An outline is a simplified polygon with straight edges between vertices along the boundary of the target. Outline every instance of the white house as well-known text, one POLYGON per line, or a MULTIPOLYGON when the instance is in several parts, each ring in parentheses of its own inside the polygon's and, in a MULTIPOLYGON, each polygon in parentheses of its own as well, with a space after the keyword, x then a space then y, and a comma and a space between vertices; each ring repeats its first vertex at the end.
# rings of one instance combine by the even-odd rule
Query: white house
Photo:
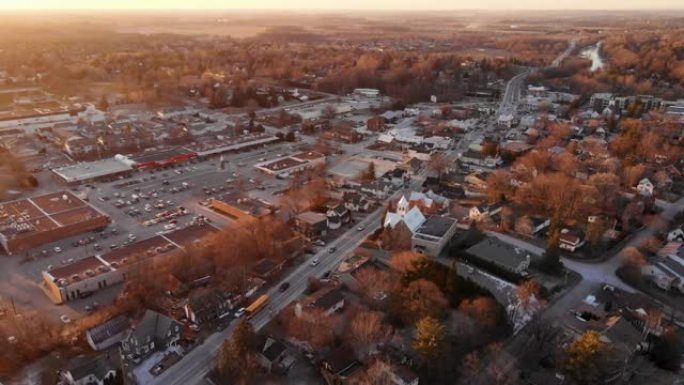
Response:
POLYGON ((644 178, 642 179, 641 179, 636 187, 637 192, 641 195, 644 196, 649 197, 653 195, 654 193, 654 185, 648 178, 644 178))
POLYGON ((679 241, 684 241, 684 231, 680 228, 676 228, 668 233, 667 240, 668 242, 679 241))
POLYGON ((680 293, 684 293, 684 260, 678 257, 671 256, 669 257, 664 257, 656 262, 642 267, 642 273, 647 276, 660 288, 668 291, 674 289, 678 290, 680 293))
POLYGON ((565 228, 561 230, 560 237, 559 248, 573 252, 579 248, 584 245, 585 241, 578 235, 568 229, 565 228))
POLYGON ((469 211, 469 215, 468 216, 470 220, 481 221, 493 215, 500 213, 502 208, 502 203, 497 202, 497 203, 491 205, 487 204, 482 204, 477 206, 473 206, 469 211))

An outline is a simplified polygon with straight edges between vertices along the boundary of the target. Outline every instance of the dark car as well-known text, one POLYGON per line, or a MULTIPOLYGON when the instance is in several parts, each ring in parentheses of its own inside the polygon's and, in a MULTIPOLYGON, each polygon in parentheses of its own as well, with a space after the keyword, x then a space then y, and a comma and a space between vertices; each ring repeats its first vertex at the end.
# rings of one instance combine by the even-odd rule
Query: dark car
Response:
POLYGON ((289 282, 283 282, 279 287, 279 292, 283 292, 287 290, 290 286, 289 282))

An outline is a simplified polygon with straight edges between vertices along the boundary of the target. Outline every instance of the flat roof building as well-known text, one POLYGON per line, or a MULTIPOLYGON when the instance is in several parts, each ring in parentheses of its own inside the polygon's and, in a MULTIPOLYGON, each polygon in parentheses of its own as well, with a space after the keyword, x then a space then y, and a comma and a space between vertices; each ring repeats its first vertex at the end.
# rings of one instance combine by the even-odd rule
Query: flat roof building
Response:
POLYGON ((289 156, 263 162, 254 165, 255 168, 269 175, 274 175, 284 173, 291 174, 299 172, 309 168, 312 168, 325 163, 325 155, 313 151, 308 152, 304 152, 289 156))
POLYGON ((0 242, 5 250, 9 253, 28 249, 86 232, 106 227, 110 222, 110 218, 104 213, 80 199, 68 191, 63 191, 40 196, 11 201, 0 204, 0 242))
POLYGON ((95 181, 113 180, 118 177, 130 174, 134 171, 133 162, 124 156, 118 155, 114 157, 90 162, 84 162, 51 170, 57 180, 62 183, 69 185, 75 185, 95 181))
POLYGON ((430 216, 417 228, 412 237, 412 242, 414 250, 429 256, 438 256, 449 242, 455 233, 457 228, 457 220, 453 218, 440 216, 430 216))
POLYGON ((214 198, 210 199, 209 207, 218 212, 235 220, 240 220, 258 218, 266 216, 274 213, 277 211, 277 207, 263 200, 244 197, 239 194, 232 194, 220 199, 214 198))
POLYGON ((178 250, 184 252, 189 247, 220 230, 208 224, 196 224, 167 233, 156 235, 150 238, 125 246, 113 250, 106 254, 90 256, 65 265, 42 272, 44 289, 55 303, 61 303, 76 299, 105 288, 125 281, 128 277, 132 268, 142 261, 178 250))

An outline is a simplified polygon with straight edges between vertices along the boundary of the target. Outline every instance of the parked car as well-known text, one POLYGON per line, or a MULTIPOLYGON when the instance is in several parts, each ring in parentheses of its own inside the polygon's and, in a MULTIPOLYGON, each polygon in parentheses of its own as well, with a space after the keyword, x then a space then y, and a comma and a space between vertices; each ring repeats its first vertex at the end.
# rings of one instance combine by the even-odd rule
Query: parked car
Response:
POLYGON ((234 315, 235 318, 241 318, 246 312, 246 307, 245 309, 244 307, 237 310, 234 315))
POLYGON ((319 263, 319 259, 317 258, 313 258, 315 259, 312 259, 310 263, 312 267, 313 266, 317 266, 319 263))
POLYGON ((290 286, 290 284, 289 282, 285 282, 281 284, 278 289, 280 291, 278 292, 283 292, 287 290, 290 286))

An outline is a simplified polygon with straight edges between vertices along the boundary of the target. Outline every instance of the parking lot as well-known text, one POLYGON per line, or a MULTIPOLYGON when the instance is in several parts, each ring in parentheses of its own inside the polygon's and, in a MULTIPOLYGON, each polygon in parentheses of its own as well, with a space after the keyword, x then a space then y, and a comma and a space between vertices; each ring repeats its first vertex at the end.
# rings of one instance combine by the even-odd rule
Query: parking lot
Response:
MULTIPOLYGON (((111 218, 112 223, 101 232, 90 232, 53 242, 8 258, 0 258, 0 290, 12 299, 18 307, 39 308, 57 319, 65 314, 74 319, 94 304, 99 305, 106 304, 116 298, 121 285, 96 293, 89 297, 56 307, 43 292, 40 286, 42 271, 62 266, 91 255, 104 254, 119 247, 151 237, 158 233, 184 227, 199 216, 203 216, 216 226, 222 228, 231 224, 231 219, 212 210, 204 205, 211 198, 217 198, 240 191, 253 197, 277 203, 280 197, 276 193, 286 188, 288 181, 262 174, 252 166, 256 163, 273 158, 282 153, 289 153, 295 148, 292 143, 283 143, 251 151, 213 157, 201 160, 197 159, 164 169, 138 171, 129 177, 106 183, 93 183, 68 189, 104 212, 111 218)), ((66 188, 50 179, 48 170, 38 175, 41 182, 40 193, 59 191, 66 188)))

